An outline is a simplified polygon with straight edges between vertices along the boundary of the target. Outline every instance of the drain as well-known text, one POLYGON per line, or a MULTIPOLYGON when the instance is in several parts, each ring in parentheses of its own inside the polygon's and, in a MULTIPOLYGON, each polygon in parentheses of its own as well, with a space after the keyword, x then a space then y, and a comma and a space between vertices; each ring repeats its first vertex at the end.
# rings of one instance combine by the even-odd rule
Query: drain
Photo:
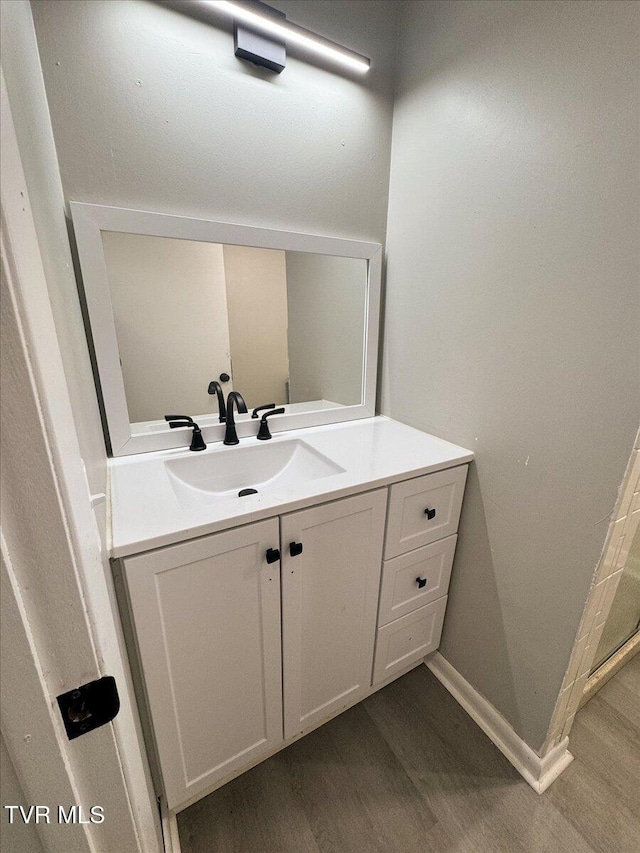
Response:
POLYGON ((253 494, 257 494, 258 492, 256 489, 252 488, 247 488, 240 490, 238 494, 238 497, 242 497, 253 494))

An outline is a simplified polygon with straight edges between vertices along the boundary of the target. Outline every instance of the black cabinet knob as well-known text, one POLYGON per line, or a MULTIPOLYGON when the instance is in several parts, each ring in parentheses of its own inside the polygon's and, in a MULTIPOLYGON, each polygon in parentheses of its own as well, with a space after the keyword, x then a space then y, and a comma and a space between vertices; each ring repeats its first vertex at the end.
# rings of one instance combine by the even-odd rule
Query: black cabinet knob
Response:
POLYGON ((435 509, 426 508, 424 511, 425 515, 427 516, 428 520, 432 520, 436 515, 436 509, 434 508, 435 509))
POLYGON ((292 557, 300 555, 303 551, 303 547, 302 543, 298 543, 294 541, 290 543, 289 548, 290 554, 292 557))
POLYGON ((280 560, 280 553, 279 549, 269 548, 266 552, 266 561, 270 564, 276 562, 280 560))
POLYGON ((422 589, 427 585, 427 578, 417 577, 416 582, 419 588, 422 589))

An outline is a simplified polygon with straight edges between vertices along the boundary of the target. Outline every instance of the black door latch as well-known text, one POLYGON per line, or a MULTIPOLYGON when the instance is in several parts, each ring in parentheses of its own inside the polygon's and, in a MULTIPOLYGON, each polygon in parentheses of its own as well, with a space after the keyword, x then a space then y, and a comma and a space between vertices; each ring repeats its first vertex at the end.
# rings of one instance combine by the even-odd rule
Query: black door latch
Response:
POLYGON ((57 697, 58 703, 67 735, 70 740, 76 738, 113 720, 119 712, 120 702, 115 680, 113 676, 105 676, 97 680, 90 682, 57 697))

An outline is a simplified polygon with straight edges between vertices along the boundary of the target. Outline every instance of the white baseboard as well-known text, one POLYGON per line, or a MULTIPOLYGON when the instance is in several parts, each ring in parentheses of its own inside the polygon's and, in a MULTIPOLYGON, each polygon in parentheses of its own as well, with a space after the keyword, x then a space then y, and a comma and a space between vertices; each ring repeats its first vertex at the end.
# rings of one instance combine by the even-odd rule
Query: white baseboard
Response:
POLYGON ((509 761, 525 780, 538 794, 542 794, 571 762, 574 758, 568 750, 568 738, 565 738, 542 758, 527 745, 495 707, 477 692, 439 652, 435 652, 425 659, 425 664, 509 761))
POLYGON ((161 812, 161 818, 165 853, 181 853, 181 848, 178 830, 177 816, 175 812, 169 811, 166 806, 166 802, 163 796, 160 800, 161 812))

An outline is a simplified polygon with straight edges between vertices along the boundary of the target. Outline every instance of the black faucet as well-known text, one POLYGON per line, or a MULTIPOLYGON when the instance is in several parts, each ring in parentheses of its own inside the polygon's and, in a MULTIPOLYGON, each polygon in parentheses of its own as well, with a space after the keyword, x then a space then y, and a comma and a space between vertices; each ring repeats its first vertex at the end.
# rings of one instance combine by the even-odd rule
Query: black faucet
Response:
POLYGON ((216 381, 210 381, 208 388, 208 394, 211 395, 216 394, 219 410, 219 423, 225 423, 226 419, 226 410, 224 396, 220 383, 216 381))
POLYGON ((234 417, 234 402, 238 414, 248 412, 246 404, 241 394, 237 391, 233 391, 228 394, 226 410, 226 428, 224 440, 224 445, 235 445, 239 444, 239 440, 237 434, 234 417))
POLYGON ((206 445, 202 436, 200 427, 193 420, 190 416, 182 415, 165 415, 165 419, 169 424, 170 428, 189 427, 193 429, 192 438, 189 450, 194 451, 206 450, 206 445))
POLYGON ((267 411, 261 417, 259 430, 257 436, 257 440, 268 440, 272 438, 269 428, 267 419, 272 415, 284 414, 285 410, 284 408, 279 408, 267 411))

